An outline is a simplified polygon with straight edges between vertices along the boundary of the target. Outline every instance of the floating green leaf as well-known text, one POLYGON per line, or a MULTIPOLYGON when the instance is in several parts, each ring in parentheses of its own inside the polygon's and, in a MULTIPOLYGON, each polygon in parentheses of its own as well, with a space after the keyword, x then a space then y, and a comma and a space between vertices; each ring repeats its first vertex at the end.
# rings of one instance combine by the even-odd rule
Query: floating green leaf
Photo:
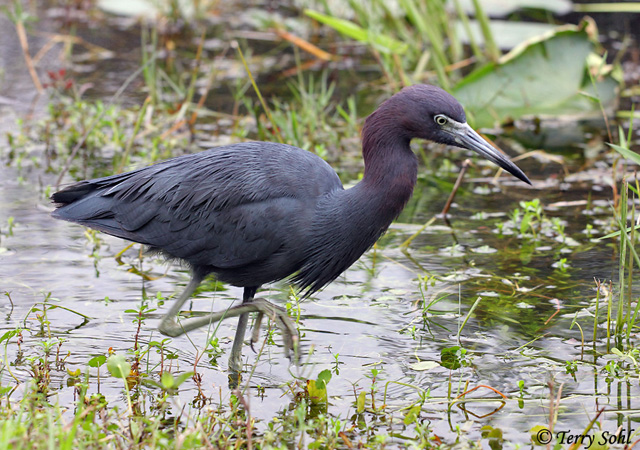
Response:
POLYGON ((94 357, 89 360, 87 364, 91 367, 96 368, 102 366, 106 361, 106 356, 104 355, 99 355, 95 357, 94 357))
POLYGON ((426 361, 421 361, 413 364, 409 367, 413 370, 420 371, 430 370, 440 366, 437 362, 433 361, 425 360, 426 361))
POLYGON ((131 370, 131 366, 126 360, 124 356, 115 354, 108 358, 107 363, 107 368, 111 375, 118 378, 126 378, 129 374, 131 370))

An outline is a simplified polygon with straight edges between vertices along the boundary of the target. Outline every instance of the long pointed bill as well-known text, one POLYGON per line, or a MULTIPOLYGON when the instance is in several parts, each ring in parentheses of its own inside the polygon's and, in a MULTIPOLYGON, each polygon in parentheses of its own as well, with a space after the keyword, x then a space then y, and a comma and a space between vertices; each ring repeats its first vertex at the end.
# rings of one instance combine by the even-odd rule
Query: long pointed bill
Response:
POLYGON ((504 155, 485 140, 474 130, 466 123, 460 123, 456 122, 451 124, 447 131, 451 134, 458 145, 473 151, 492 162, 527 184, 531 184, 531 182, 521 169, 519 168, 504 155))

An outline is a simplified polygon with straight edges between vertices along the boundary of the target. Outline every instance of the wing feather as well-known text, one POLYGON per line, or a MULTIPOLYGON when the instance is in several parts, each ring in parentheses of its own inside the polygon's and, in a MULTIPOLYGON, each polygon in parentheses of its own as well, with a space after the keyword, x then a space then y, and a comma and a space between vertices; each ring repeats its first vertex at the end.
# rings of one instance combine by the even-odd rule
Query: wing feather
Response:
POLYGON ((313 154, 295 147, 274 143, 252 142, 211 149, 197 154, 179 157, 127 173, 76 183, 54 194, 51 199, 60 206, 52 215, 58 218, 82 224, 122 238, 145 244, 172 257, 182 258, 194 266, 210 266, 222 268, 238 267, 266 259, 290 242, 292 217, 302 214, 324 194, 342 188, 338 177, 328 164, 313 154))

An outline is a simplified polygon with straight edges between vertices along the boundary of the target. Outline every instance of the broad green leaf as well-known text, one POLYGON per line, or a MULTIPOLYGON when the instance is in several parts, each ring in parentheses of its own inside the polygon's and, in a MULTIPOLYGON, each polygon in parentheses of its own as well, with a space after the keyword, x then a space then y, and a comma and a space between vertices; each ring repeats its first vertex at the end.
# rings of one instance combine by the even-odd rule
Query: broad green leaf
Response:
POLYGON ((506 54, 496 63, 490 63, 471 73, 456 86, 452 93, 466 108, 474 127, 490 127, 508 120, 529 116, 558 116, 569 115, 581 117, 592 115, 601 115, 601 104, 592 98, 597 98, 605 108, 612 105, 615 99, 618 83, 611 74, 605 75, 594 87, 587 73, 587 60, 594 47, 583 27, 569 26, 558 27, 555 31, 525 42, 506 54))
POLYGON ((316 380, 316 385, 320 387, 324 387, 326 389, 327 384, 328 384, 332 377, 330 370, 326 369, 322 371, 321 371, 318 376, 316 380))
POLYGON ((163 371, 161 375, 161 383, 164 389, 169 390, 167 389, 171 389, 175 387, 175 381, 173 375, 169 372, 167 371, 163 371))
POLYGON ((366 393, 365 391, 361 391, 358 396, 357 399, 357 412, 358 414, 362 414, 364 412, 366 399, 366 393))
POLYGON ((129 374, 131 370, 131 366, 122 355, 114 354, 108 358, 107 363, 107 368, 111 375, 118 378, 126 378, 129 374))
POLYGON ((0 343, 6 340, 8 340, 15 336, 20 330, 16 329, 12 330, 10 330, 4 333, 0 339, 0 343))
POLYGON ((307 380, 307 389, 309 396, 309 400, 312 405, 322 404, 327 402, 327 394, 326 385, 322 384, 323 385, 318 385, 315 380, 307 380))
POLYGON ((105 363, 107 359, 105 355, 99 355, 97 356, 92 358, 88 361, 88 365, 91 367, 96 368, 101 366, 105 363))
POLYGON ((322 370, 319 374, 316 380, 307 380, 307 388, 311 404, 327 404, 327 385, 331 379, 332 376, 330 370, 322 370))

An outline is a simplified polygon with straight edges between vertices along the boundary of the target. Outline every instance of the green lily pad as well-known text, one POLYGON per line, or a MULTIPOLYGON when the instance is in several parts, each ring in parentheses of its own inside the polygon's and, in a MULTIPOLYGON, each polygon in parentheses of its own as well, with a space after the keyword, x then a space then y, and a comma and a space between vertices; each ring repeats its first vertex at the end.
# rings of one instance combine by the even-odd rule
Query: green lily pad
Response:
POLYGON ((456 86, 452 93, 466 107, 470 122, 476 127, 489 127, 522 117, 571 116, 582 118, 601 114, 600 101, 605 108, 612 106, 615 102, 618 83, 611 73, 599 77, 594 86, 588 74, 587 62, 595 48, 583 26, 579 27, 570 25, 557 28, 552 32, 522 43, 495 63, 490 63, 471 73, 456 86))
POLYGON ((107 368, 111 375, 118 378, 125 378, 130 375, 131 370, 131 366, 122 355, 115 354, 110 356, 107 360, 107 368))
POLYGON ((425 360, 412 364, 410 367, 412 370, 421 371, 431 370, 435 368, 440 367, 440 364, 434 361, 425 360))

